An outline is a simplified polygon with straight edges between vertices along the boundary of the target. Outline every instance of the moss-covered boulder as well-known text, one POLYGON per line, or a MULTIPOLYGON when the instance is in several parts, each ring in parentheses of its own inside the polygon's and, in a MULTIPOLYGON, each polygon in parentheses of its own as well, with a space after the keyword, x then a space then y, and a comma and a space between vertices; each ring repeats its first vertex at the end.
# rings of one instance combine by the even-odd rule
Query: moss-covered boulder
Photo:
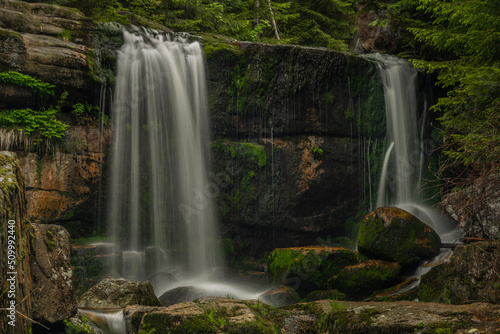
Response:
POLYGON ((339 272, 339 274, 331 278, 328 283, 329 283, 330 288, 335 289, 347 295, 349 298, 358 299, 369 296, 371 294, 375 291, 384 289, 393 284, 398 276, 401 268, 399 264, 394 262, 387 262, 379 260, 371 260, 355 265, 346 267, 339 272))
POLYGON ((436 302, 452 304, 466 304, 480 301, 495 304, 500 304, 500 240, 492 241, 479 242, 469 245, 460 245, 456 247, 450 262, 442 264, 433 268, 426 274, 421 277, 421 281, 419 289, 419 301, 426 302, 436 302))
POLYGON ((421 260, 431 258, 439 253, 441 241, 437 233, 430 227, 411 214, 401 209, 394 207, 381 207, 365 216, 360 228, 358 236, 358 248, 360 252, 372 257, 389 261, 394 261, 403 265, 407 265, 417 263, 421 260))
POLYGON ((94 286, 81 297, 78 302, 78 306, 81 308, 123 308, 129 305, 161 306, 160 302, 154 293, 153 287, 148 281, 144 282, 135 282, 123 278, 113 279, 107 278, 104 279, 94 286))
POLYGON ((144 333, 168 334, 229 333, 275 333, 277 328, 283 328, 280 315, 284 312, 258 301, 244 301, 231 299, 207 297, 194 302, 187 302, 165 307, 156 308, 152 307, 130 306, 123 311, 127 325, 127 330, 131 333, 144 333))
POLYGON ((333 276, 337 275, 344 267, 357 264, 356 253, 346 248, 340 248, 324 246, 309 246, 307 247, 299 247, 275 249, 270 255, 268 259, 267 277, 269 282, 275 284, 284 284, 292 287, 303 296, 315 290, 321 290, 326 288, 328 280, 333 276))

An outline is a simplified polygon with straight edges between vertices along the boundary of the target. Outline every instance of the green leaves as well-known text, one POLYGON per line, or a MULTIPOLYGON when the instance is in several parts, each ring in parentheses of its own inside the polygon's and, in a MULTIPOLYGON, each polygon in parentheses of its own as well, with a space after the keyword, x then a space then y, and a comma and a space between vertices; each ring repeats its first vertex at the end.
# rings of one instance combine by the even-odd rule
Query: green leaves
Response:
POLYGON ((54 96, 54 90, 55 86, 45 82, 39 80, 27 75, 12 71, 7 72, 0 72, 0 82, 12 84, 22 87, 26 87, 32 89, 34 93, 42 97, 54 96))
POLYGON ((25 109, 19 109, 4 111, 0 113, 2 121, 2 125, 9 127, 17 128, 23 131, 23 133, 36 139, 39 139, 43 137, 51 139, 54 138, 62 138, 68 126, 56 118, 56 114, 58 114, 60 110, 52 108, 36 110, 34 110, 27 108, 25 109))

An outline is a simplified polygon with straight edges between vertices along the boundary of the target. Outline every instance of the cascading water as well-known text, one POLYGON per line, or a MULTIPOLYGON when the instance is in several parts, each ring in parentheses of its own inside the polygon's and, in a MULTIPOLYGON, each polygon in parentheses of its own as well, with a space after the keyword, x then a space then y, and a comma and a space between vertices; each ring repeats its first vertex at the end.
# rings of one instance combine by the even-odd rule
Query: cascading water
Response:
POLYGON ((109 208, 108 219, 112 236, 122 241, 123 263, 115 265, 115 272, 129 279, 144 280, 154 274, 174 271, 178 279, 201 277, 209 274, 211 270, 219 265, 217 244, 218 236, 218 227, 212 199, 217 190, 212 187, 207 177, 207 156, 209 141, 209 125, 205 66, 202 48, 198 42, 189 43, 186 38, 166 36, 149 32, 124 33, 125 43, 120 51, 118 59, 112 120, 113 135, 109 208))
MULTIPOLYGON (((418 72, 406 61, 393 56, 374 54, 365 57, 377 61, 384 91, 386 106, 387 128, 387 139, 389 144, 384 159, 377 197, 376 207, 387 206, 395 206, 411 213, 430 226, 439 234, 442 242, 451 243, 456 241, 460 234, 452 222, 434 209, 424 204, 424 199, 421 195, 420 183, 425 170, 426 155, 423 135, 424 131, 426 110, 423 114, 423 120, 419 124, 417 107, 416 82, 418 72)), ((420 267, 414 275, 421 276, 426 270, 420 267)))

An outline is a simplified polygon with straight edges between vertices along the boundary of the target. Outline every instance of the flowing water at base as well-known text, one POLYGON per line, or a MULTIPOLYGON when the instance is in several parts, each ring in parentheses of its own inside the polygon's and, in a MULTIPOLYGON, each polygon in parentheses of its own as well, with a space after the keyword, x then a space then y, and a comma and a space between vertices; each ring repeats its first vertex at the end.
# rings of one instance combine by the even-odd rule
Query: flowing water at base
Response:
POLYGON ((88 309, 82 308, 77 310, 88 319, 90 320, 95 327, 99 329, 105 334, 123 334, 127 332, 125 321, 123 315, 123 309, 88 309))

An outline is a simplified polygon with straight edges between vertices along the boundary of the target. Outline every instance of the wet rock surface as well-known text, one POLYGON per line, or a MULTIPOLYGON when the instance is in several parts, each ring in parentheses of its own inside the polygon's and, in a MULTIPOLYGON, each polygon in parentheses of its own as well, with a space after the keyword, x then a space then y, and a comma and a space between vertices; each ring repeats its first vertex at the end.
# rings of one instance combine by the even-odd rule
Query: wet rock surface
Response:
POLYGON ((57 225, 43 224, 32 224, 32 247, 30 260, 33 292, 32 295, 32 315, 35 320, 44 323, 54 323, 73 316, 76 314, 77 306, 77 302, 72 280, 73 276, 70 260, 69 235, 67 231, 62 227, 57 225))
POLYGON ((78 306, 82 308, 123 308, 129 305, 133 305, 160 306, 161 304, 156 296, 155 296, 153 288, 149 282, 136 282, 121 278, 113 279, 105 278, 86 292, 78 301, 78 306))
POLYGON ((432 268, 428 273, 422 276, 419 291, 419 300, 425 302, 438 302, 452 304, 465 304, 477 302, 486 302, 494 304, 500 304, 500 240, 480 242, 468 245, 458 245, 455 249, 450 261, 432 268))

